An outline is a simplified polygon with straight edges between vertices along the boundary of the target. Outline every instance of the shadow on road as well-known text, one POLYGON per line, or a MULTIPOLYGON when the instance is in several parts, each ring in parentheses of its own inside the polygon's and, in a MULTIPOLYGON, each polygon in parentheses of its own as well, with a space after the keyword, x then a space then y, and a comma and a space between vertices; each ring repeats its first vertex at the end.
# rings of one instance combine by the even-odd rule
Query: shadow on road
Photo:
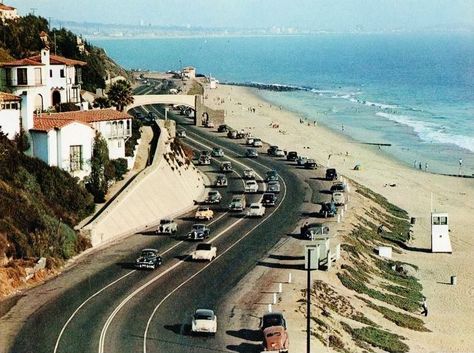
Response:
POLYGON ((270 258, 278 260, 303 260, 306 258, 303 256, 294 256, 280 255, 276 255, 270 254, 269 257, 270 258))
POLYGON ((230 330, 226 331, 227 334, 231 336, 251 341, 258 342, 262 341, 262 334, 260 330, 241 329, 237 331, 230 330))
POLYGON ((286 264, 269 262, 259 261, 257 264, 257 265, 272 268, 287 269, 300 270, 304 270, 304 264, 286 264))

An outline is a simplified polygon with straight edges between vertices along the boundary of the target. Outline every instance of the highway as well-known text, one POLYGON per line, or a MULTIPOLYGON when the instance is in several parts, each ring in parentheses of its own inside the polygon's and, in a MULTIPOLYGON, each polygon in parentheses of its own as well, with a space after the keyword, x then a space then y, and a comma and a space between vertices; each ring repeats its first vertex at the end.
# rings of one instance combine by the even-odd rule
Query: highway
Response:
MULTIPOLYGON (((210 207, 216 211, 214 219, 208 222, 211 232, 209 240, 217 247, 218 257, 211 262, 192 262, 189 256, 197 244, 183 239, 193 223, 202 223, 193 221, 194 211, 184 215, 178 219, 179 230, 176 237, 150 234, 137 234, 102 249, 78 264, 74 269, 62 275, 72 277, 67 287, 59 297, 38 309, 25 324, 15 341, 12 353, 31 352, 39 353, 88 352, 108 353, 133 352, 227 352, 225 324, 231 314, 222 311, 220 305, 232 289, 280 239, 292 231, 301 215, 301 210, 308 187, 307 178, 283 161, 270 158, 263 153, 256 159, 243 158, 245 147, 239 144, 242 140, 231 140, 221 134, 205 129, 191 126, 188 119, 170 114, 180 125, 185 127, 188 135, 183 141, 197 151, 219 146, 225 150, 226 158, 213 159, 210 166, 199 166, 212 182, 215 178, 221 161, 230 159, 235 171, 228 175, 229 185, 226 189, 220 189, 223 199, 220 205, 210 207), (249 167, 256 171, 261 179, 269 169, 275 169, 280 176, 282 186, 277 205, 268 208, 264 218, 251 219, 226 211, 232 195, 243 191, 242 172, 249 167), (191 315, 196 308, 211 308, 217 313, 219 328, 215 337, 195 336, 189 333, 191 315), (163 265, 154 271, 138 271, 133 268, 133 263, 140 250, 147 247, 158 248, 163 257, 163 265), (79 282, 74 281, 74 273, 88 273, 87 279, 79 282)), ((257 201, 262 194, 256 194, 248 196, 248 203, 257 201)), ((313 181, 311 188, 323 188, 323 182, 313 181)), ((262 192, 265 184, 259 179, 259 188, 262 192)))

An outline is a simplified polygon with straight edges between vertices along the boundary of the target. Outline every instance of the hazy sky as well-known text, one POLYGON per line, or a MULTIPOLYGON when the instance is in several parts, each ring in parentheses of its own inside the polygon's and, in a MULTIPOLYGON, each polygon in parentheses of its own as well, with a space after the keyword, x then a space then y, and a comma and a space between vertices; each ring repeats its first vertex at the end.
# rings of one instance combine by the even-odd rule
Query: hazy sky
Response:
POLYGON ((159 25, 186 25, 208 27, 232 27, 247 28, 279 26, 337 30, 343 31, 356 29, 371 30, 400 28, 412 30, 439 25, 447 26, 474 25, 474 0, 81 0, 5 0, 4 3, 17 7, 21 15, 29 13, 35 8, 35 13, 52 19, 85 22, 113 23, 122 24, 139 24, 142 19, 146 24, 159 25))

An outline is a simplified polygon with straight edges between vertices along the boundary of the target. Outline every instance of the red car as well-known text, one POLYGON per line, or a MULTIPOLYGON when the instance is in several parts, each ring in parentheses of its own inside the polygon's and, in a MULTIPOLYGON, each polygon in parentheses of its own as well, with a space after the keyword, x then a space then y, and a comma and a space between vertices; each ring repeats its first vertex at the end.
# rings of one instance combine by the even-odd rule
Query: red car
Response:
POLYGON ((288 334, 286 330, 283 326, 272 326, 264 329, 263 332, 264 338, 263 345, 264 351, 281 352, 288 352, 289 346, 289 341, 288 334))

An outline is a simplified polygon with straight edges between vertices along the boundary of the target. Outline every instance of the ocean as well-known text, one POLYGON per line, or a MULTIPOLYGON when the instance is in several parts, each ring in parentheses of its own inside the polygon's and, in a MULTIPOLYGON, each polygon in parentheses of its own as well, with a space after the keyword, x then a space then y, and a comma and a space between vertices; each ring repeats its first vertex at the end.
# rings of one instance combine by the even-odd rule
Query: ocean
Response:
POLYGON ((93 44, 103 47, 111 57, 126 68, 161 71, 176 70, 188 65, 195 66, 198 72, 215 77, 221 82, 274 84, 292 87, 296 90, 282 92, 259 90, 258 94, 267 100, 297 113, 298 117, 316 121, 359 142, 392 144, 390 147, 383 147, 383 151, 409 166, 418 168, 420 164, 431 172, 474 175, 474 33, 437 33, 433 34, 328 34, 300 36, 224 37, 145 39, 92 40, 93 44))

